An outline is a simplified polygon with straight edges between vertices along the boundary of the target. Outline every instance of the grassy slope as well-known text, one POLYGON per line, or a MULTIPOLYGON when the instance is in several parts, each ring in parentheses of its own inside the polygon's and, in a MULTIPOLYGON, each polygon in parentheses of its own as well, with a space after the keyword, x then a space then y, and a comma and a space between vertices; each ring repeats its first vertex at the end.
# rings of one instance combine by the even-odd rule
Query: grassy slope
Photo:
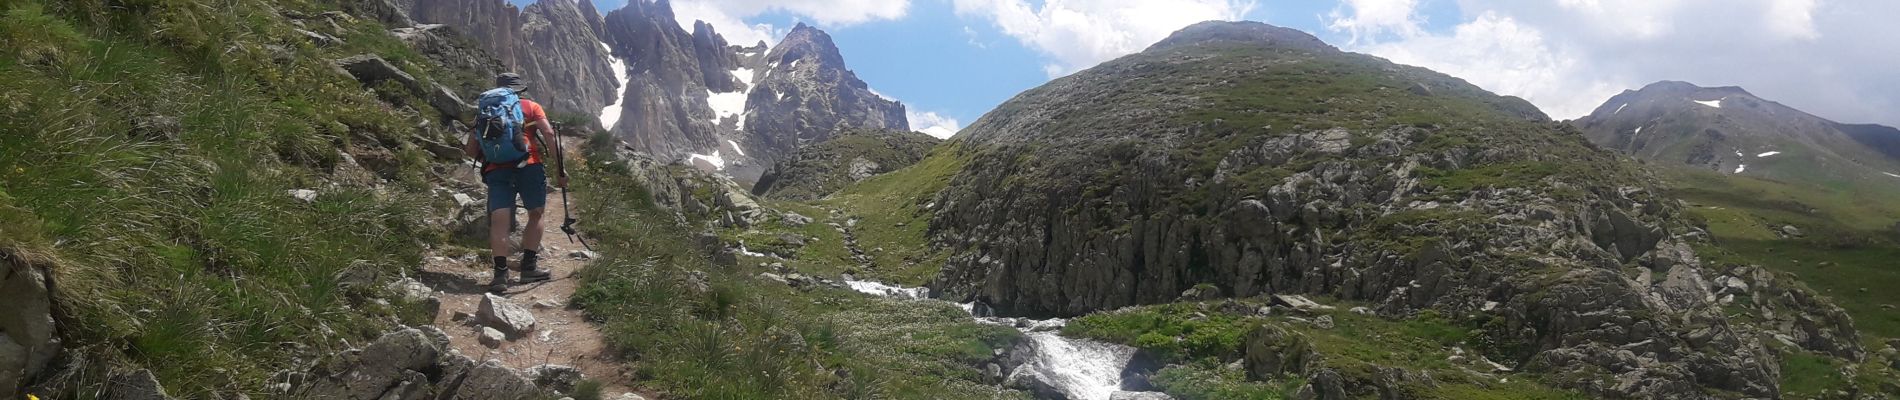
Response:
POLYGON ((1289 376, 1267 382, 1247 381, 1244 374, 1224 366, 1242 357, 1247 333, 1259 324, 1280 325, 1306 337, 1320 356, 1315 368, 1333 368, 1350 379, 1372 379, 1375 367, 1399 367, 1432 375, 1438 386, 1410 388, 1409 397, 1459 399, 1580 399, 1582 395, 1537 384, 1534 376, 1511 374, 1492 376, 1478 374, 1473 370, 1489 370, 1475 361, 1450 362, 1452 346, 1472 350, 1479 346, 1468 329, 1429 312, 1410 320, 1392 320, 1345 311, 1353 304, 1340 304, 1341 308, 1302 318, 1312 319, 1325 314, 1336 320, 1334 329, 1322 329, 1280 313, 1272 316, 1241 315, 1220 311, 1224 309, 1252 310, 1261 305, 1262 299, 1241 299, 1239 307, 1223 307, 1216 303, 1177 303, 1138 307, 1089 315, 1072 321, 1064 334, 1133 345, 1156 354, 1162 361, 1177 365, 1161 372, 1155 382, 1167 392, 1183 399, 1256 398, 1287 398, 1304 383, 1299 376, 1289 376))
MULTIPOLYGON (((1669 171, 1667 175, 1676 195, 1691 204, 1690 212, 1705 222, 1718 247, 1700 253, 1719 262, 1758 265, 1789 274, 1843 308, 1852 316, 1866 346, 1871 350, 1882 349, 1889 338, 1900 337, 1900 314, 1891 308, 1900 304, 1900 292, 1888 289, 1900 286, 1900 268, 1891 263, 1900 256, 1900 243, 1891 227, 1900 216, 1900 190, 1863 187, 1848 190, 1695 171, 1669 171), (1791 224, 1804 231, 1805 238, 1785 238, 1776 234, 1780 228, 1791 224)), ((1847 366, 1834 359, 1805 353, 1797 349, 1785 348, 1781 362, 1783 395, 1794 397, 1816 396, 1848 389, 1851 383, 1870 390, 1891 390, 1896 371, 1884 366, 1880 356, 1872 356, 1858 369, 1863 372, 1851 380, 1839 374, 1847 366)))
POLYGON ((397 149, 401 170, 386 189, 326 188, 308 205, 284 194, 291 188, 317 188, 345 144, 404 143, 419 135, 416 116, 400 104, 425 104, 403 90, 375 95, 330 68, 327 60, 371 51, 385 56, 426 82, 435 71, 405 61, 417 57, 371 20, 344 21, 347 44, 321 49, 295 33, 274 10, 292 10, 314 16, 337 5, 318 1, 138 1, 107 7, 103 2, 0 1, 0 102, 0 233, 0 252, 51 259, 65 311, 67 348, 85 361, 51 384, 65 390, 95 388, 108 370, 129 365, 150 368, 173 395, 194 399, 245 392, 257 397, 271 372, 292 367, 292 343, 323 354, 372 337, 393 321, 424 319, 412 306, 362 302, 357 294, 380 289, 339 285, 338 273, 389 276, 418 263, 423 245, 445 235, 419 222, 429 206, 449 202, 426 193, 426 158, 411 146, 397 149), (135 128, 134 120, 155 115, 177 118, 177 131, 161 134, 135 128), (274 62, 265 44, 285 45, 294 60, 274 62))
MULTIPOLYGON (((755 277, 765 269, 756 266, 762 259, 747 259, 732 267, 713 266, 677 227, 657 217, 624 169, 576 167, 581 211, 606 258, 588 267, 578 301, 606 325, 609 340, 631 360, 644 377, 673 394, 689 398, 720 399, 788 398, 799 399, 840 398, 1017 398, 1018 394, 982 384, 978 365, 989 359, 994 349, 1009 347, 1022 337, 1014 329, 976 324, 951 304, 884 300, 836 288, 797 289, 755 277), (706 290, 697 290, 690 271, 703 271, 706 290)), ((746 232, 722 232, 727 238, 763 238, 791 232, 810 233, 822 238, 789 263, 802 270, 817 267, 808 261, 820 247, 833 254, 841 252, 842 240, 822 222, 800 230, 773 222, 746 232)), ((787 210, 812 213, 818 210, 793 206, 787 210)))

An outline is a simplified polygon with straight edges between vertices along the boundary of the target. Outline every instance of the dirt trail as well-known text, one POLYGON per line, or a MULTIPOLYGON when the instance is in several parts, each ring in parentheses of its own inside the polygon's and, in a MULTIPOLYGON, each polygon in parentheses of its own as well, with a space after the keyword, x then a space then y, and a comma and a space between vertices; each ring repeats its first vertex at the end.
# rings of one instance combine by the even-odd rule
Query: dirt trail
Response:
MULTIPOLYGON (((558 189, 553 189, 544 220, 540 266, 552 273, 552 280, 529 284, 513 284, 503 296, 531 312, 537 321, 534 332, 491 349, 478 341, 482 326, 473 322, 491 275, 487 252, 461 258, 429 257, 419 279, 440 293, 441 307, 433 323, 450 335, 452 346, 463 354, 479 361, 494 359, 509 367, 523 370, 545 364, 567 365, 580 369, 586 377, 602 382, 604 398, 615 399, 627 392, 658 399, 651 391, 637 388, 625 363, 612 356, 597 325, 586 320, 582 311, 568 306, 578 284, 576 275, 588 262, 576 252, 584 249, 560 231, 563 207, 558 189)), ((526 211, 517 211, 517 218, 526 223, 526 211)), ((511 264, 520 262, 518 253, 510 257, 511 264)), ((511 271, 511 277, 518 278, 518 271, 511 271)), ((517 233, 511 240, 520 240, 517 233)))

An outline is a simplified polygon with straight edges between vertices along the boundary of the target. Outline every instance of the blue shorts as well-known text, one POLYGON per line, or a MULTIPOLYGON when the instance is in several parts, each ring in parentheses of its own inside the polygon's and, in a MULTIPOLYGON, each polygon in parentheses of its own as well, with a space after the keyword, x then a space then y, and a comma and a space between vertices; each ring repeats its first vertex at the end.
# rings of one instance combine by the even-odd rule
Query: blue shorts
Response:
POLYGON ((485 173, 483 179, 488 189, 488 211, 492 213, 498 210, 515 208, 518 195, 523 206, 530 210, 542 209, 546 206, 548 192, 547 177, 543 165, 539 163, 519 168, 504 168, 485 173))

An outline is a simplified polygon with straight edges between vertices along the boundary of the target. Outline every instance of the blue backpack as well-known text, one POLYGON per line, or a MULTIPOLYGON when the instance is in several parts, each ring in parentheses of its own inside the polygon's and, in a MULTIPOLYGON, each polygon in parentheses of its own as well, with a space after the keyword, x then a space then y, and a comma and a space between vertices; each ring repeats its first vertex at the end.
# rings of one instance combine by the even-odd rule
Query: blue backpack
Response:
POLYGON ((478 100, 478 112, 475 129, 486 164, 513 164, 528 159, 529 153, 522 135, 526 123, 518 93, 508 88, 496 88, 483 93, 478 100))

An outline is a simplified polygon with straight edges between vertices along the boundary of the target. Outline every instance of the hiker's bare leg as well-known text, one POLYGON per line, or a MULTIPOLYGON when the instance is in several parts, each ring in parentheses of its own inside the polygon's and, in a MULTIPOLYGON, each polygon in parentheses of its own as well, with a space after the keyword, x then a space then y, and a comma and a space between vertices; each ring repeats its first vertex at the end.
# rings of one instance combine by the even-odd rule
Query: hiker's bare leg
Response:
MULTIPOLYGON (((489 216, 490 226, 489 235, 491 250, 491 257, 504 257, 512 254, 509 248, 508 234, 512 224, 513 208, 506 208, 492 211, 489 216)), ((538 231, 533 234, 538 238, 538 231)))
POLYGON ((543 234, 543 219, 545 208, 529 209, 529 216, 526 227, 522 233, 522 237, 520 245, 521 249, 525 250, 542 251, 541 242, 543 234))

